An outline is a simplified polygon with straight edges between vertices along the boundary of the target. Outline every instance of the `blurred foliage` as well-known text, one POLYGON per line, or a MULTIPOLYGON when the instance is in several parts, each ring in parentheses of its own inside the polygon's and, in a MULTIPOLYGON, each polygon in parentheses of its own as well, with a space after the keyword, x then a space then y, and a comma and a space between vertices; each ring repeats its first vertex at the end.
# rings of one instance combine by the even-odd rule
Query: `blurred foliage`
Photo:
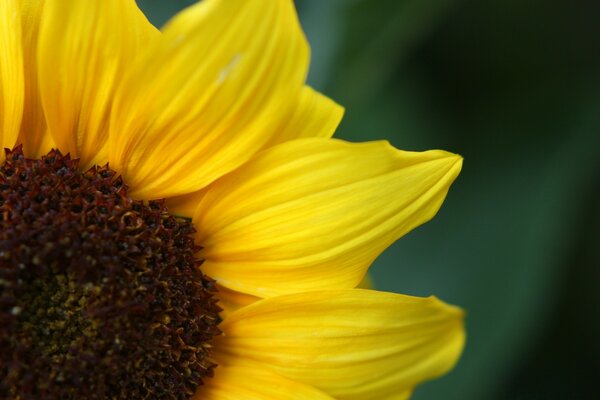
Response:
POLYGON ((197 1, 191 0, 136 0, 151 22, 158 27, 161 27, 169 18, 180 10, 196 2, 197 1))
MULTIPOLYGON (((418 295, 436 295, 467 310, 468 342, 464 356, 453 373, 418 388, 413 399, 592 399, 600 373, 599 251, 600 195, 600 3, 593 1, 559 2, 503 0, 480 2, 473 0, 297 0, 297 6, 314 54, 309 82, 348 108, 337 136, 353 140, 388 139, 397 147, 413 150, 441 148, 462 154, 465 158, 464 169, 437 218, 403 238, 378 259, 371 270, 379 289, 418 295)), ((190 0, 140 0, 152 21, 159 25, 190 0)))

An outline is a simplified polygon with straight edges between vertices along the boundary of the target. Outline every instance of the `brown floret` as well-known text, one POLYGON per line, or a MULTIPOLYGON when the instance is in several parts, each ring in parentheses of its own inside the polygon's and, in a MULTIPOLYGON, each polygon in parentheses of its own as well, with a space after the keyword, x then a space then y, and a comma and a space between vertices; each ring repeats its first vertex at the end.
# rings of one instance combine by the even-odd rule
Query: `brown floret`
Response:
POLYGON ((135 201, 128 197, 126 184, 108 166, 92 168, 85 172, 78 171, 78 161, 55 150, 40 159, 26 159, 20 147, 8 152, 0 172, 0 399, 190 399, 203 379, 212 375, 215 365, 210 358, 210 339, 219 334, 214 282, 200 271, 201 260, 194 257, 198 250, 191 235, 195 231, 189 221, 170 215, 163 201, 135 201))

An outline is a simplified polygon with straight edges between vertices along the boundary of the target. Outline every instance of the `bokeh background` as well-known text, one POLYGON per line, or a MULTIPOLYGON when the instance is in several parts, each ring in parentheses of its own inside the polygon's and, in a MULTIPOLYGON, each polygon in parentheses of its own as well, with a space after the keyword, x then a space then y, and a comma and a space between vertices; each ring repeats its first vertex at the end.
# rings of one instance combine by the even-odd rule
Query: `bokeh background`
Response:
MULTIPOLYGON (((593 0, 558 1, 536 0, 296 0, 300 17, 313 51, 309 83, 346 107, 346 116, 336 136, 357 141, 387 139, 397 147, 410 150, 445 149, 464 155, 464 169, 435 220, 405 236, 381 256, 371 270, 378 289, 423 296, 434 294, 467 310, 468 343, 463 357, 453 373, 418 388, 414 400, 600 399, 600 86, 600 2, 593 0)), ((152 22, 159 26, 193 0, 139 0, 152 22)))

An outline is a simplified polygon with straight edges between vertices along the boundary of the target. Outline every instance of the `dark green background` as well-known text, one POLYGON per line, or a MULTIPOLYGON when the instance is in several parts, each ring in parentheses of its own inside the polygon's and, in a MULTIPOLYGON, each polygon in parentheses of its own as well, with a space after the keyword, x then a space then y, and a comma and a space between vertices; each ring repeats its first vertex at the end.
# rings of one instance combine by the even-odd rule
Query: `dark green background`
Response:
MULTIPOLYGON (((415 400, 544 399, 600 399, 600 256, 600 3, 596 1, 492 0, 298 0, 298 10, 313 51, 310 83, 346 107, 346 117, 336 136, 361 141, 386 138, 399 148, 414 150, 441 148, 464 155, 464 168, 436 219, 404 237, 379 258, 371 270, 379 289, 418 295, 434 294, 467 310, 468 343, 463 357, 454 372, 417 389, 415 400)), ((146 0, 139 3, 158 26, 179 9, 193 2, 184 0, 146 0)))

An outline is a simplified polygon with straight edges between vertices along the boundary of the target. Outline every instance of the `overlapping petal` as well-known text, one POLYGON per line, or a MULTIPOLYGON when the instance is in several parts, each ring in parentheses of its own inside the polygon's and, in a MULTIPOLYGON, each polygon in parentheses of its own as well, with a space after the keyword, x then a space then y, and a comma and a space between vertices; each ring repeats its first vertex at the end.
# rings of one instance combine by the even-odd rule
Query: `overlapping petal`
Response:
POLYGON ((222 286, 218 286, 218 291, 217 295, 218 301, 218 305, 223 309, 220 313, 221 318, 226 318, 232 313, 243 307, 253 303, 261 299, 261 298, 247 294, 235 291, 222 286))
POLYGON ((202 198, 207 191, 207 187, 198 191, 178 196, 172 197, 166 199, 166 203, 169 211, 175 215, 190 218, 193 216, 196 209, 202 198))
POLYGON ((20 8, 17 0, 2 0, 0 4, 0 151, 0 161, 4 160, 4 147, 12 148, 16 143, 22 118, 24 95, 24 78, 22 50, 20 8))
POLYGON ((223 285, 235 290, 263 297, 315 289, 356 287, 372 261, 387 247, 401 236, 433 217, 441 205, 450 185, 461 170, 462 158, 444 151, 406 152, 395 149, 385 142, 354 144, 332 139, 303 139, 285 143, 264 151, 242 167, 219 180, 205 193, 193 219, 197 230, 197 242, 202 246, 203 270, 223 285))
POLYGON ((443 303, 435 298, 421 298, 361 289, 347 289, 292 294, 261 300, 231 314, 221 325, 224 335, 215 342, 216 356, 221 364, 246 365, 253 368, 264 368, 293 380, 317 387, 337 399, 376 400, 404 397, 416 384, 447 372, 456 362, 464 343, 463 314, 461 310, 443 303))
MULTIPOLYGON (((282 118, 281 124, 272 131, 279 133, 265 146, 274 145, 278 143, 300 138, 317 137, 328 138, 333 135, 343 116, 344 109, 332 100, 309 87, 305 86, 297 100, 297 104, 293 108, 289 116, 282 118)), ((207 189, 179 196, 168 198, 167 203, 171 211, 182 216, 193 216, 195 210, 207 189)))
POLYGON ((162 39, 149 56, 138 63, 117 96, 117 112, 112 119, 109 158, 112 166, 122 174, 130 186, 132 195, 141 198, 156 198, 177 196, 197 191, 244 162, 278 135, 281 124, 293 111, 302 90, 308 66, 309 50, 298 21, 293 2, 289 0, 205 0, 180 13, 164 29, 162 39))
POLYGON ((340 122, 344 113, 344 109, 339 104, 308 86, 305 86, 297 100, 297 103, 286 117, 281 119, 281 124, 273 129, 278 134, 270 140, 271 145, 294 139, 314 137, 330 138, 334 133, 340 122))
POLYGON ((42 12, 45 0, 19 0, 22 25, 22 33, 24 68, 25 83, 24 102, 24 117, 22 121, 18 142, 22 144, 25 155, 34 158, 38 158, 48 153, 55 145, 47 129, 45 115, 42 107, 39 89, 37 53, 42 12))
POLYGON ((199 388, 196 400, 335 400, 328 395, 313 387, 284 378, 270 371, 240 366, 231 366, 227 367, 219 366, 215 378, 207 381, 205 386, 199 388))
POLYGON ((106 162, 106 151, 104 147, 108 137, 108 123, 115 91, 127 67, 142 51, 143 46, 149 46, 158 32, 146 19, 133 0, 111 0, 93 1, 66 0, 62 1, 46 1, 43 8, 37 53, 38 84, 48 129, 56 145, 63 152, 82 159, 82 165, 99 164, 106 162))

